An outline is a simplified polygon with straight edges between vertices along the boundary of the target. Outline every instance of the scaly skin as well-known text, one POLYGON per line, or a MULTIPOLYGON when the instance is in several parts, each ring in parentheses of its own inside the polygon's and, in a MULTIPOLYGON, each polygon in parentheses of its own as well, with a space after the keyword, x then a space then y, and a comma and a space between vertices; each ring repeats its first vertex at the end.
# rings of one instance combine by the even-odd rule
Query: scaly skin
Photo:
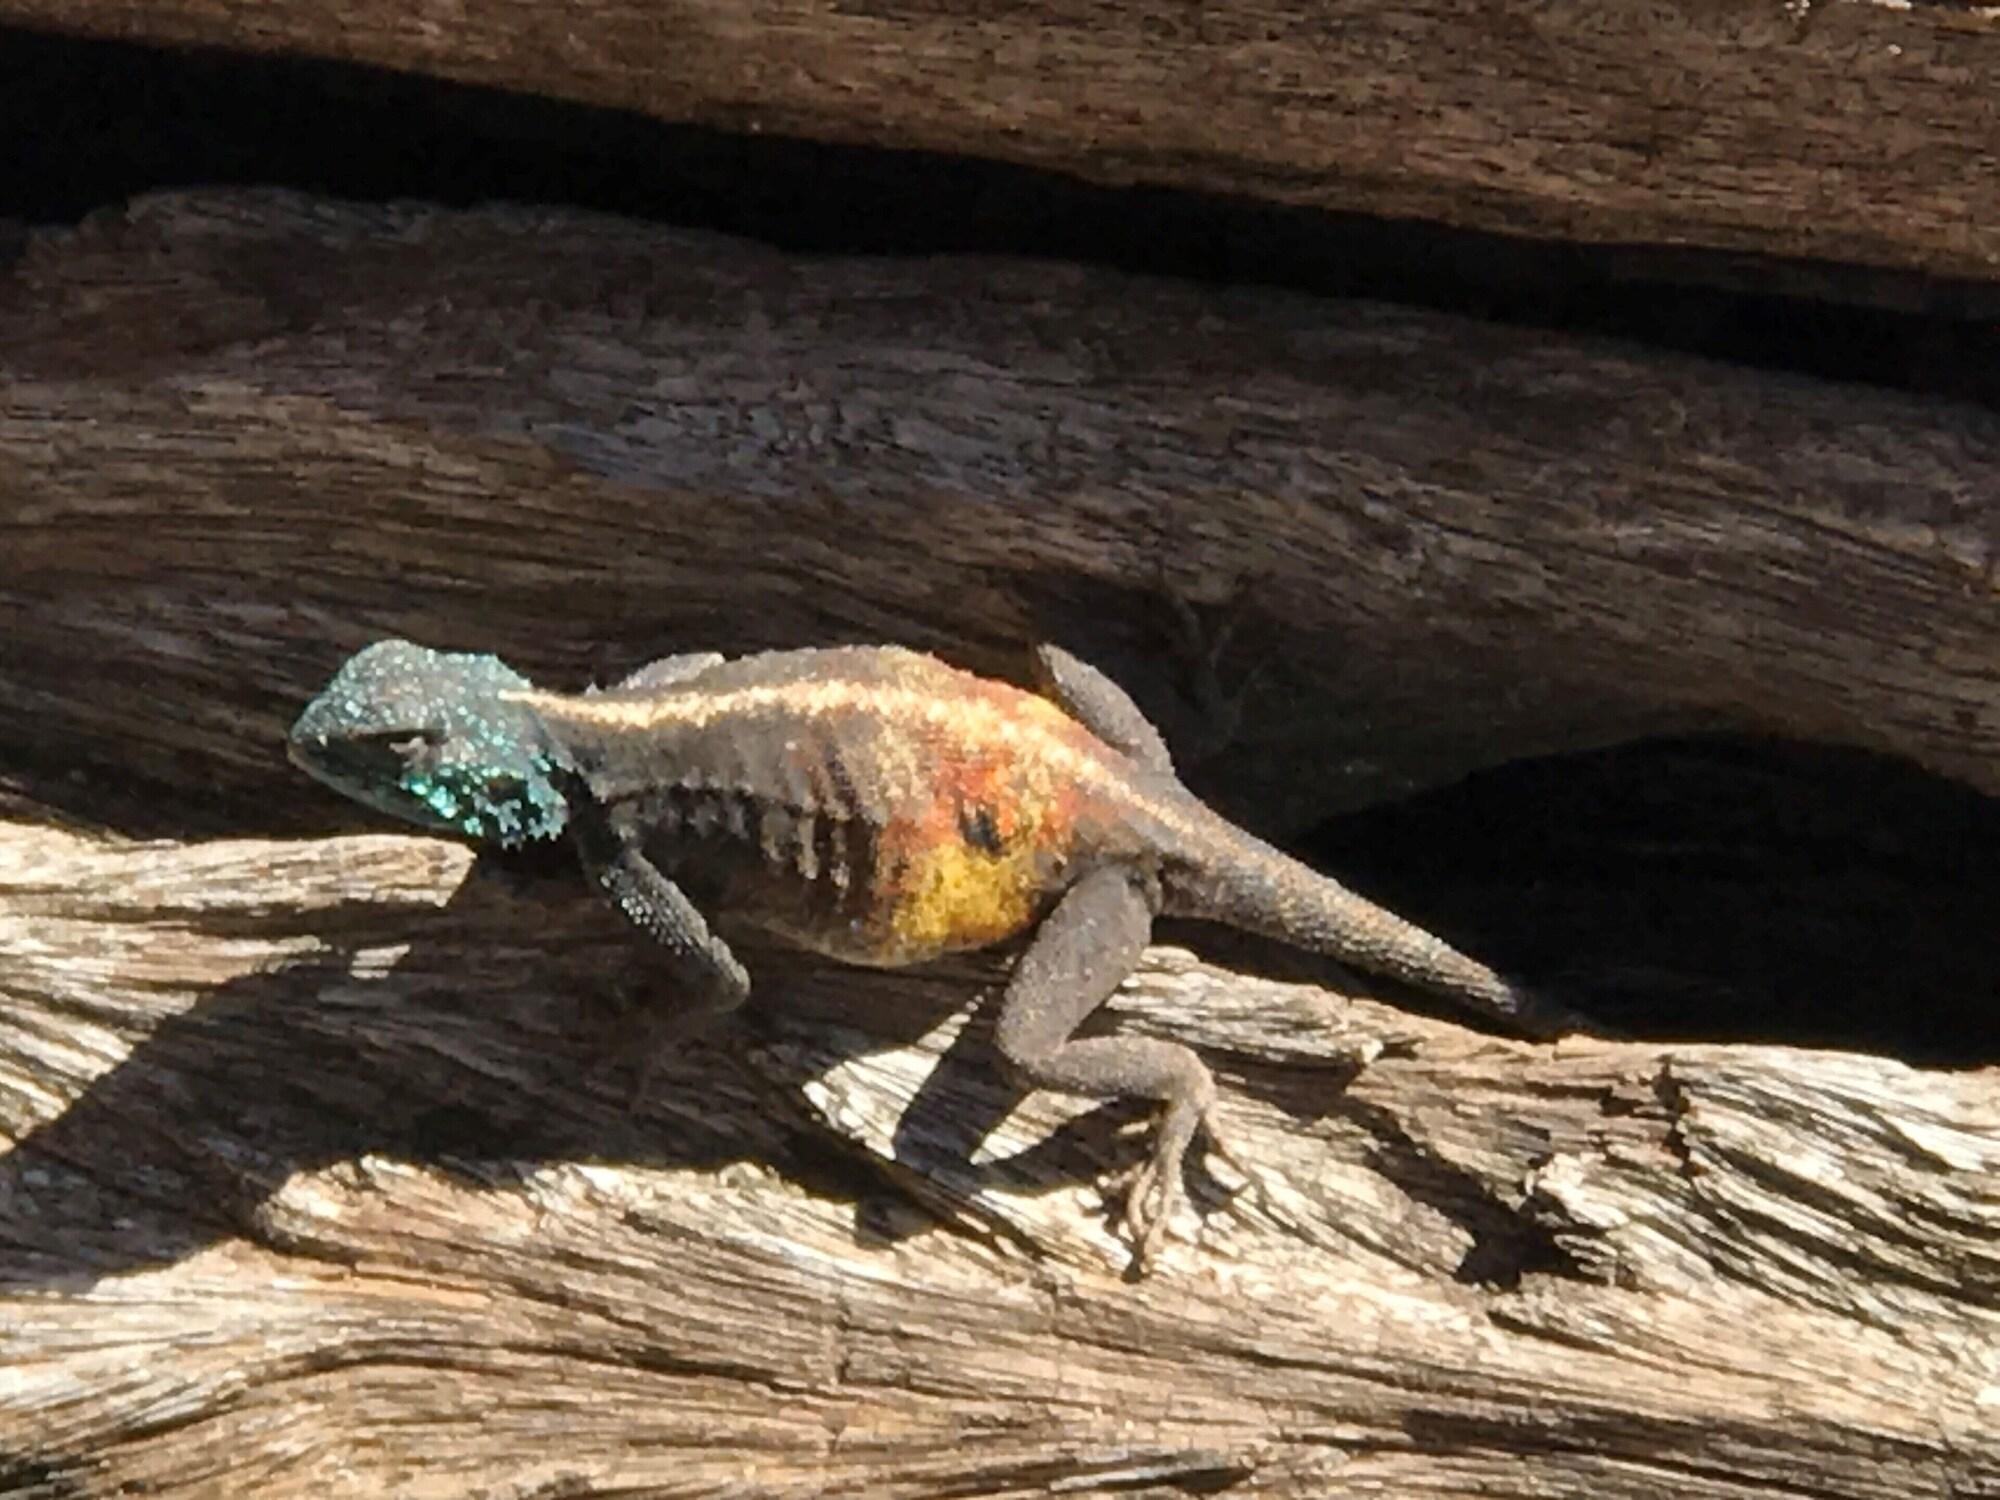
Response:
POLYGON ((695 1014, 725 1011, 746 997, 749 979, 700 914, 714 909, 845 962, 895 967, 1037 931, 1016 968, 995 1033, 1003 1057, 1030 1083, 1090 1094, 1158 1098, 1167 1115, 1125 1210, 1143 1259, 1177 1201, 1182 1156, 1214 1098, 1209 1072, 1186 1047, 1141 1038, 1073 1038, 1077 1025, 1130 973, 1157 913, 1221 920, 1429 987, 1528 1030, 1556 1029, 1568 1020, 1479 963, 1230 825, 1181 787, 1157 735, 1115 685, 1053 647, 1040 656, 1049 699, 895 647, 857 647, 665 660, 607 691, 568 695, 537 690, 493 657, 448 655, 389 641, 357 654, 301 717, 290 738, 293 757, 311 773, 371 805, 426 825, 512 844, 569 834, 613 902, 665 946, 695 1014))
POLYGON ((927 656, 886 647, 769 653, 717 666, 670 687, 574 696, 529 691, 508 695, 541 719, 572 760, 595 802, 642 834, 649 856, 718 905, 813 950, 853 963, 896 966, 1001 942, 1030 928, 1083 865, 1112 861, 1158 865, 1137 801, 1150 778, 1045 699, 955 670, 927 656))

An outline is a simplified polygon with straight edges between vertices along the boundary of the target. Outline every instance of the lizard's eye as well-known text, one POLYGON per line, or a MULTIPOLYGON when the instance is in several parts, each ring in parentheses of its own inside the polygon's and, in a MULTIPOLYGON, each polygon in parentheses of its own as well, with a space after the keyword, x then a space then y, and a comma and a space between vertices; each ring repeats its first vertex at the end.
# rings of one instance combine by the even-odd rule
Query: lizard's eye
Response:
POLYGON ((390 748, 402 761, 406 774, 428 777, 438 772, 446 742, 444 736, 430 732, 421 732, 389 742, 390 748))
POLYGON ((386 732, 367 737, 401 760, 408 769, 427 770, 434 764, 438 750, 443 744, 443 736, 433 731, 423 730, 408 732, 400 731, 386 732))

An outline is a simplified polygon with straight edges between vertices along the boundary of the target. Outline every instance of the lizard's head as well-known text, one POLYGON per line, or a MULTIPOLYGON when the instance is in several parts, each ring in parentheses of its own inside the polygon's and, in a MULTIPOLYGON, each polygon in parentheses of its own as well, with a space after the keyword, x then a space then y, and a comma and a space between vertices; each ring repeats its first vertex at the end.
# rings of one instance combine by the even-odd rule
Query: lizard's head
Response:
POLYGON ((292 761, 318 779, 364 804, 423 826, 515 845, 560 834, 569 809, 555 779, 567 761, 533 711, 505 695, 530 688, 528 681, 492 655, 440 653, 403 640, 372 644, 349 659, 293 725, 287 745, 292 761))

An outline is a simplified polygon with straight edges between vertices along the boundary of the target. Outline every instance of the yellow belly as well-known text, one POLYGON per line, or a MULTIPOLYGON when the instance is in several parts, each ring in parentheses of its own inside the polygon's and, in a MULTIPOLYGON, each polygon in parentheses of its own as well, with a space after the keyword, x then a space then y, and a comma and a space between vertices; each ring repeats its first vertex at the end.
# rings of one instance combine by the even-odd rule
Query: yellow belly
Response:
POLYGON ((1040 915, 1048 896, 1042 866, 1030 841, 1023 840, 996 853, 954 840, 928 841, 908 855, 895 889, 887 894, 886 922, 878 940, 884 952, 878 962, 907 963, 948 952, 976 949, 1001 942, 1026 930, 1040 915))

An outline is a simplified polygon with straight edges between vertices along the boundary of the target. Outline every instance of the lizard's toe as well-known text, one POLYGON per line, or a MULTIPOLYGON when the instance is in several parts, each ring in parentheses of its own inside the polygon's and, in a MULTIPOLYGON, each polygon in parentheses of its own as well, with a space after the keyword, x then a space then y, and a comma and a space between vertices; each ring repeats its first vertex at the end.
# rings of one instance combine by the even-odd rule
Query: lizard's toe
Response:
POLYGON ((1170 1171, 1156 1152, 1136 1167, 1114 1179, 1114 1186, 1125 1185, 1126 1193, 1119 1215, 1121 1230, 1133 1247, 1135 1264, 1141 1268, 1149 1264, 1181 1198, 1178 1164, 1170 1171))

